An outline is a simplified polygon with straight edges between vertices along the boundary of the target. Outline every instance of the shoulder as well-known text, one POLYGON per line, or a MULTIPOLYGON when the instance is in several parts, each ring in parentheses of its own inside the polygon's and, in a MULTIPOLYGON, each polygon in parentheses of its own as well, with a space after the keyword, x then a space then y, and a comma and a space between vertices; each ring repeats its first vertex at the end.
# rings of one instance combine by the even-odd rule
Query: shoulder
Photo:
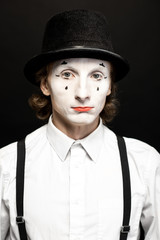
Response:
MULTIPOLYGON (((17 142, 14 142, 0 149, 0 173, 4 172, 6 173, 10 173, 13 171, 15 172, 17 156, 17 142)), ((46 134, 46 125, 44 125, 26 136, 26 141, 25 139, 26 145, 26 149, 29 149, 34 146, 34 144, 39 142, 43 138, 45 138, 46 134)))
MULTIPOLYGON (((125 137, 124 135, 125 145, 126 143, 127 154, 130 160, 136 162, 141 163, 139 164, 143 163, 144 166, 148 164, 153 166, 155 163, 155 166, 160 165, 160 155, 156 149, 148 144, 140 140, 133 138, 125 137)), ((115 133, 111 130, 106 127, 104 129, 104 133, 106 141, 112 148, 117 149, 117 138, 115 133)))
POLYGON ((148 144, 142 141, 132 138, 124 137, 124 139, 126 143, 127 152, 131 159, 134 159, 138 161, 143 164, 144 168, 147 168, 148 170, 160 168, 160 155, 156 149, 148 144))
POLYGON ((140 140, 132 138, 124 137, 125 143, 126 141, 126 146, 128 150, 128 152, 131 152, 135 154, 145 154, 149 155, 147 154, 156 155, 158 158, 160 155, 156 149, 150 145, 140 140))
POLYGON ((12 143, 0 149, 0 171, 9 172, 11 168, 12 169, 15 168, 15 162, 17 154, 16 150, 17 146, 17 142, 13 142, 15 143, 12 143))
POLYGON ((33 132, 27 135, 25 139, 26 147, 27 150, 30 149, 34 148, 36 144, 37 145, 41 143, 42 145, 47 138, 46 137, 46 133, 47 125, 45 125, 37 129, 33 132))

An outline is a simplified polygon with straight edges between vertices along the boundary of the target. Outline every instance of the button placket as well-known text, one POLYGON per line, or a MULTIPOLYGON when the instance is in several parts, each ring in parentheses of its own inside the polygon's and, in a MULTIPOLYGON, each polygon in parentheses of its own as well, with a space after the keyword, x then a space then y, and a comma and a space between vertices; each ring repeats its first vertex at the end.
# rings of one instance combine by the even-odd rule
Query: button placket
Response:
POLYGON ((70 239, 81 239, 82 235, 83 235, 84 223, 84 183, 85 177, 84 172, 85 174, 84 168, 84 164, 86 153, 85 151, 80 144, 74 144, 71 149, 70 170, 70 239))

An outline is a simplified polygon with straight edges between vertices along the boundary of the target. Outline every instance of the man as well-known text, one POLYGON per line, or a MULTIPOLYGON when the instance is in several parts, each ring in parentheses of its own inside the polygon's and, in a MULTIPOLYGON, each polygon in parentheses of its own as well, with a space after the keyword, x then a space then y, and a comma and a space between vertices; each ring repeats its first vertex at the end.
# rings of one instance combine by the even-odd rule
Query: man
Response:
POLYGON ((24 201, 22 214, 18 214, 19 205, 19 191, 16 198, 16 187, 21 186, 21 181, 16 182, 17 154, 19 160, 19 151, 17 152, 17 142, 1 149, 0 156, 0 191, 1 199, 0 240, 9 239, 21 239, 44 240, 103 240, 107 239, 112 240, 122 239, 139 240, 141 221, 145 234, 145 239, 160 240, 160 156, 151 146, 134 139, 125 138, 127 154, 119 149, 116 135, 108 128, 103 125, 111 121, 115 115, 117 102, 115 98, 115 82, 123 78, 127 73, 129 69, 128 63, 119 55, 114 53, 107 24, 103 15, 94 11, 82 10, 75 10, 61 13, 51 18, 47 25, 43 42, 42 53, 32 58, 25 66, 24 73, 28 80, 39 86, 43 94, 33 95, 30 99, 30 104, 36 111, 37 116, 42 119, 50 119, 47 124, 27 136, 25 140, 26 155, 25 160, 24 193, 24 201), (126 177, 127 167, 122 173, 121 160, 123 165, 126 158, 128 159, 130 178, 126 177), (126 225, 121 223, 126 216, 130 216, 126 225), (131 181, 131 197, 130 193, 129 180, 131 181), (16 199, 18 206, 16 210, 16 199), (125 189, 127 185, 127 194, 125 189))

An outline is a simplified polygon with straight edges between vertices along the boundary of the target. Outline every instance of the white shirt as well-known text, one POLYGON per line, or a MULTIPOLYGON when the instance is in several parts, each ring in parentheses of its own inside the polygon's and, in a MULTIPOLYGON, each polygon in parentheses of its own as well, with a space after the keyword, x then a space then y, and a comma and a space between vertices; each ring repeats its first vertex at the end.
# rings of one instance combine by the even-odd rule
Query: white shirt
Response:
MULTIPOLYGON (((24 217, 26 221, 26 227, 29 240, 119 240, 119 235, 123 217, 123 193, 122 176, 120 158, 115 134, 107 128, 101 122, 97 129, 84 139, 75 141, 64 134, 55 127, 50 118, 49 123, 30 134, 26 138, 26 155, 25 178, 24 205, 24 217)), ((128 236, 128 240, 135 240, 139 239, 139 223, 141 219, 145 233, 145 240, 160 240, 160 157, 156 150, 143 142, 133 139, 125 138, 129 163, 131 178, 132 197, 131 216, 130 223, 131 229, 128 236)), ((15 186, 16 170, 16 142, 0 149, 0 240, 19 240, 19 235, 16 220, 15 186)))

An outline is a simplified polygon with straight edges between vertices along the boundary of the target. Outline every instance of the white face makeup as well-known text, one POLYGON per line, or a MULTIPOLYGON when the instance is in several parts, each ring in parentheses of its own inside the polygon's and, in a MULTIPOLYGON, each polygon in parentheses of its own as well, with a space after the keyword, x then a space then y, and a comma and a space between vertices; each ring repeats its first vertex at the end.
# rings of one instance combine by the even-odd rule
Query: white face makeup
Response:
POLYGON ((110 87, 111 79, 110 75, 111 69, 111 65, 109 62, 101 60, 85 58, 72 58, 70 59, 60 60, 53 62, 52 68, 48 77, 48 82, 41 82, 41 89, 45 95, 50 95, 52 104, 53 114, 53 122, 56 119, 65 125, 67 124, 74 125, 87 125, 93 123, 99 119, 99 115, 103 108, 105 104, 106 98, 110 93, 110 87))

